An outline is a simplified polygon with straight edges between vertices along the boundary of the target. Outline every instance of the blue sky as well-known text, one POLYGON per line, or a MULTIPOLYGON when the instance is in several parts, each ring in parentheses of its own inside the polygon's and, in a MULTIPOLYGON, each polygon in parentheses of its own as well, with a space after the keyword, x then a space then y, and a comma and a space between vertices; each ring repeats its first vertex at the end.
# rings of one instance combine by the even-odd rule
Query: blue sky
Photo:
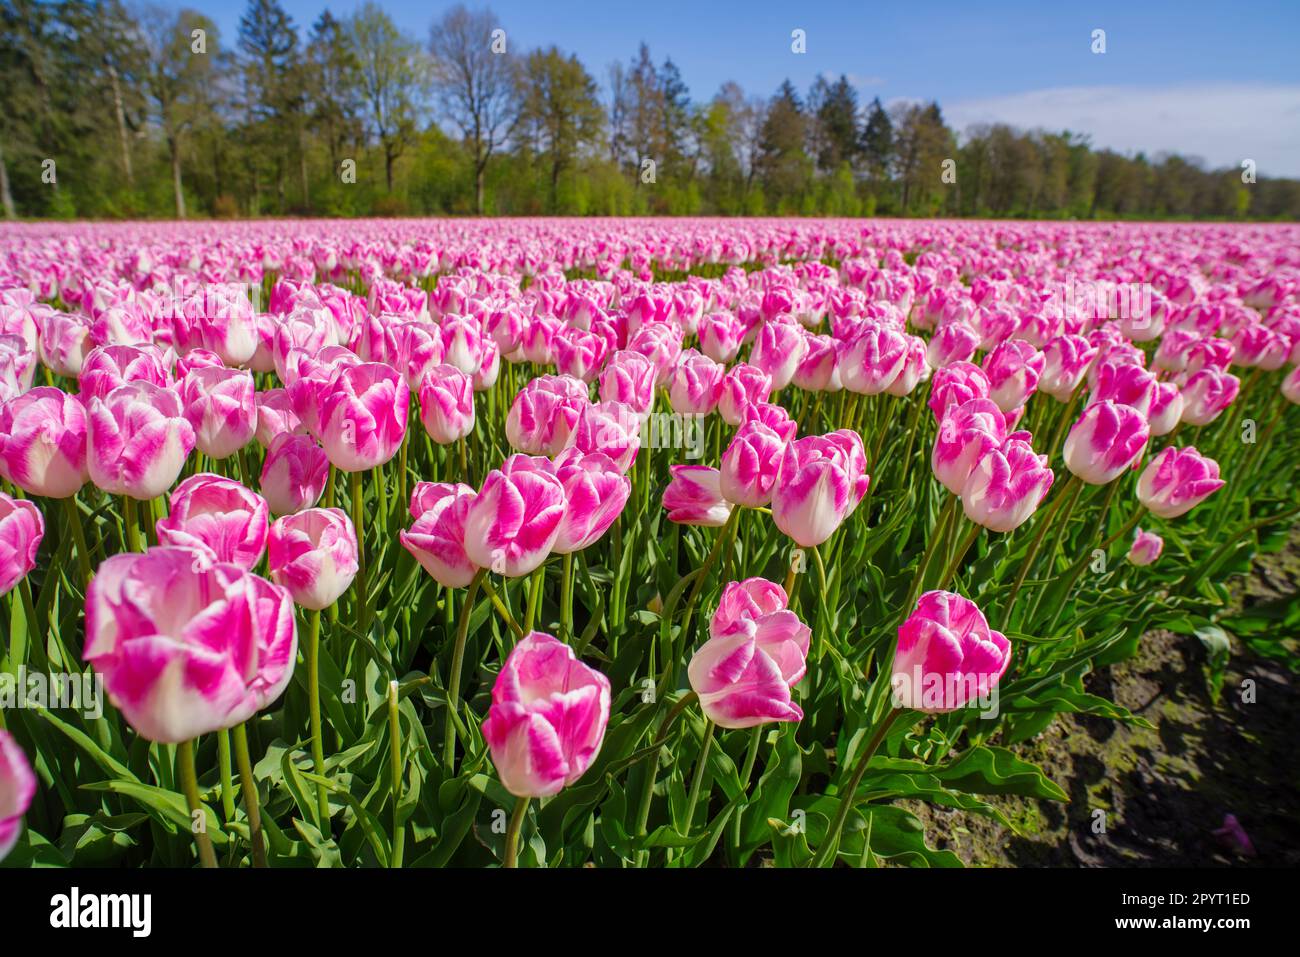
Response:
MULTIPOLYGON (((747 91, 768 95, 788 76, 803 92, 819 73, 849 75, 864 100, 937 99, 958 130, 973 122, 1002 120, 1024 127, 1068 128, 1092 134, 1094 144, 1129 151, 1177 150, 1219 167, 1255 158, 1262 175, 1300 175, 1300 0, 1261 0, 1238 6, 1194 0, 980 2, 775 2, 771 0, 664 0, 581 2, 570 0, 497 0, 491 3, 515 49, 554 44, 577 54, 600 81, 610 61, 630 59, 643 39, 658 62, 671 55, 697 100, 708 99, 726 79, 738 81, 747 91), (791 53, 791 30, 806 30, 807 53, 791 53), (1093 29, 1106 31, 1106 53, 1094 54, 1090 48, 1093 29)), ((400 28, 423 42, 430 24, 449 4, 412 0, 380 0, 400 28)), ((326 5, 338 16, 354 11, 361 0, 281 0, 304 30, 326 5)), ((228 45, 234 42, 241 5, 235 0, 220 4, 191 0, 215 18, 228 45)))

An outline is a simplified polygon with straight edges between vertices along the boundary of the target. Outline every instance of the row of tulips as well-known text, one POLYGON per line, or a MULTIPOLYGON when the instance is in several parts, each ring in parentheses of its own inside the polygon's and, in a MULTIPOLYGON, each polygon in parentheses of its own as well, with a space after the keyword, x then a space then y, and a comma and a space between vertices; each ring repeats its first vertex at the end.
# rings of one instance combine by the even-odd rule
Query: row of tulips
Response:
POLYGON ((898 801, 915 797, 998 817, 990 793, 1063 800, 1064 793, 1013 750, 1064 710, 1141 721, 1085 687, 1087 672, 1130 656, 1151 626, 1199 634, 1232 626, 1224 581, 1299 515, 1289 434, 1300 398, 1300 254, 1294 230, 955 224, 534 223, 446 224, 225 224, 182 236, 168 226, 15 227, 0 238, 0 583, 9 611, 0 699, 0 853, 14 863, 555 865, 956 864, 898 801), (102 713, 18 690, 40 673, 97 680, 111 703, 102 713), (1140 284, 1150 299, 1112 319, 1107 296, 1059 300, 1057 283, 1109 292, 1140 284))

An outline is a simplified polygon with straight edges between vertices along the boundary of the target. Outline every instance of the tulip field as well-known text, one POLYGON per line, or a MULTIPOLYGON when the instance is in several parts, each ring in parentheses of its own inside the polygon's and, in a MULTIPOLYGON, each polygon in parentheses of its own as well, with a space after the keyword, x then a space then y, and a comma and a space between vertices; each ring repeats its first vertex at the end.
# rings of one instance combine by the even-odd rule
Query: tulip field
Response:
MULTIPOLYGON (((1089 674, 1132 658, 1153 628, 1187 637, 1227 636, 1231 578, 1288 542, 1300 513, 1300 227, 1281 225, 845 220, 496 219, 0 225, 0 856, 8 867, 851 867, 961 865, 911 809, 918 802, 1006 821, 1006 799, 1066 802, 1068 795, 1020 750, 1064 713, 1140 725, 1146 721, 1084 685, 1089 674)), ((1296 607, 1272 625, 1282 639, 1300 626, 1296 607)))

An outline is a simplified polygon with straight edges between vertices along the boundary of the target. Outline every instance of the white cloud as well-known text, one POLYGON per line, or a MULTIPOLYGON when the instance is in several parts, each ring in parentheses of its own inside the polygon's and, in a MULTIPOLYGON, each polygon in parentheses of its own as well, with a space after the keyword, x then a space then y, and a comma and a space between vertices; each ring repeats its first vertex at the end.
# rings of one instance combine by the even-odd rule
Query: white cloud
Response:
POLYGON ((1210 168, 1237 167, 1246 158, 1255 159, 1261 176, 1300 176, 1300 86, 1268 85, 1216 85, 1167 88, 1145 88, 1118 86, 1066 87, 942 103, 946 121, 959 131, 974 123, 1003 122, 1024 129, 1070 130, 1091 135, 1093 145, 1128 153, 1143 151, 1149 156, 1164 151, 1202 159, 1210 168))

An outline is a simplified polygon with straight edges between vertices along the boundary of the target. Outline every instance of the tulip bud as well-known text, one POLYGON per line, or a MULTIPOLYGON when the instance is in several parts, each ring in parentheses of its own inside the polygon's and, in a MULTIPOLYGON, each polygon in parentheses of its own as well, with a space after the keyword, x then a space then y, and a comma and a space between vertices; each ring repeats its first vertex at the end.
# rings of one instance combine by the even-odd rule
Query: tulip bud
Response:
POLYGON ((600 453, 585 454, 576 449, 568 449, 554 463, 555 476, 563 486, 566 502, 565 513, 552 549, 556 554, 567 554, 587 548, 602 536, 623 511, 631 492, 631 482, 607 455, 600 453))
POLYGON ((251 571, 260 561, 267 542, 269 509, 266 500, 236 481, 209 473, 200 473, 181 482, 171 493, 168 516, 156 522, 158 544, 190 548, 207 551, 215 562, 227 562, 251 571))
POLYGON ((261 472, 259 487, 273 514, 277 516, 296 513, 316 505, 322 496, 329 477, 329 461, 324 451, 310 436, 284 433, 273 440, 265 458, 261 472))
POLYGON ((253 438, 257 421, 254 380, 251 373, 222 367, 206 367, 192 369, 180 383, 179 392, 185 416, 195 431, 196 444, 201 452, 215 459, 225 459, 241 449, 253 438))
POLYGON ((101 490, 142 500, 152 499, 162 494, 175 482, 187 457, 195 445, 195 430, 183 416, 180 399, 175 392, 144 381, 135 381, 110 391, 104 398, 91 397, 87 411, 87 463, 91 479, 101 490))
POLYGON ((894 706, 933 714, 955 711, 978 699, 987 699, 1008 667, 1011 656, 1010 642, 1003 634, 990 629, 983 614, 974 603, 956 594, 943 591, 931 591, 921 596, 915 610, 899 628, 891 679, 894 706))
POLYGON ((1045 497, 1053 482, 1054 476, 1047 464, 1047 456, 1035 454, 1027 441, 1010 436, 1001 448, 986 453, 975 466, 961 492, 961 499, 965 515, 972 521, 994 532, 1009 532, 1025 522, 1033 513, 1045 497))
POLYGON ((771 501, 782 459, 787 443, 776 431, 758 422, 750 422, 742 425, 723 454, 721 462, 721 489, 725 498, 732 503, 749 507, 761 507, 771 501))
POLYGON ((0 492, 0 595, 8 594, 35 566, 39 548, 45 532, 45 526, 42 514, 35 504, 25 499, 15 499, 0 492))
POLYGON ((663 494, 663 507, 668 511, 667 520, 680 524, 714 527, 724 526, 731 513, 733 506, 723 498, 720 485, 721 474, 718 469, 702 465, 669 465, 671 479, 663 494))
POLYGON ((940 423, 932 455, 932 469, 936 478, 953 494, 960 495, 975 466, 986 454, 1001 447, 1006 438, 1005 420, 1001 411, 990 399, 976 398, 948 408, 940 423))
POLYGON ((441 445, 449 444, 468 435, 473 431, 475 419, 473 384, 470 376, 451 365, 438 365, 429 370, 419 387, 419 403, 421 420, 433 441, 441 445))
POLYGON ((1163 539, 1158 535, 1152 532, 1142 530, 1139 526, 1136 530, 1136 535, 1127 556, 1130 563, 1136 566, 1148 566, 1155 562, 1159 557, 1163 549, 1163 539))
POLYGON ((278 519, 270 527, 268 563, 272 580, 287 589, 295 602, 302 607, 319 611, 333 605, 350 586, 358 571, 358 543, 354 527, 346 514, 338 508, 310 508, 278 519))
POLYGON ((1155 456, 1142 472, 1137 484, 1137 496, 1142 505, 1155 514, 1166 519, 1180 517, 1225 484, 1219 477, 1219 468, 1216 461, 1202 455, 1193 447, 1180 448, 1168 446, 1155 456))
POLYGON ((776 526, 803 548, 815 547, 826 541, 859 504, 869 487, 870 478, 866 473, 865 455, 859 435, 851 430, 840 430, 824 436, 809 436, 792 442, 785 448, 775 489, 772 498, 772 516, 776 526))
POLYGON ((409 389, 404 379, 389 365, 377 363, 364 363, 341 369, 321 397, 319 406, 320 440, 331 462, 343 472, 358 472, 384 464, 395 455, 405 435, 409 406, 409 389))
POLYGON ((88 479, 86 459, 86 416, 84 407, 79 399, 53 387, 38 387, 0 406, 0 474, 28 493, 53 498, 66 498, 76 494, 88 479))
POLYGON ((489 473, 479 493, 470 504, 465 519, 465 551, 475 565, 512 578, 529 574, 545 560, 555 544, 565 513, 566 503, 564 489, 559 480, 552 475, 538 471, 520 471, 507 474, 499 469, 489 473))
POLYGON ((1117 478, 1137 461, 1149 438, 1150 430, 1144 415, 1133 407, 1106 400, 1088 406, 1070 431, 1065 441, 1063 453, 1067 469, 1089 484, 1104 485, 1117 478))
POLYGON ((0 862, 11 852, 20 835, 23 815, 27 812, 35 795, 37 780, 25 755, 11 734, 0 729, 0 862))

